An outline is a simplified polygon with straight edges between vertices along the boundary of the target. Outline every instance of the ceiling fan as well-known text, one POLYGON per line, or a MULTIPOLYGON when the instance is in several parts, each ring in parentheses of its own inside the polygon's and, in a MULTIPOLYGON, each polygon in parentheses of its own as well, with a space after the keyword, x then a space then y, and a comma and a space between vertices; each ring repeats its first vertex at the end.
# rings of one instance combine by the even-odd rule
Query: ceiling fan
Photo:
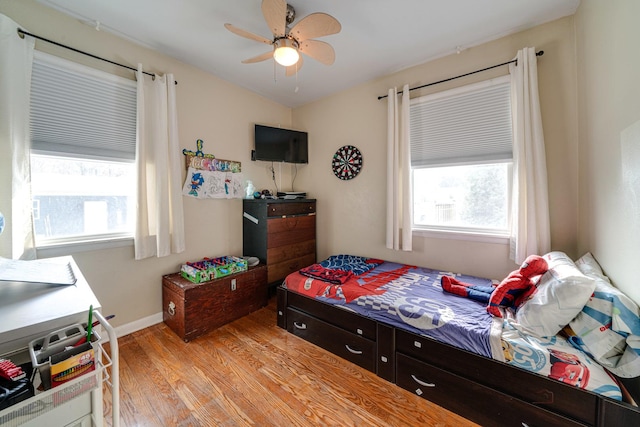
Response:
POLYGON ((286 76, 294 75, 302 66, 302 58, 299 53, 302 53, 324 64, 329 65, 333 64, 335 60, 335 52, 330 44, 313 39, 337 33, 342 29, 340 23, 333 17, 325 13, 313 13, 303 18, 291 28, 287 27, 295 20, 295 11, 293 7, 287 4, 285 0, 263 0, 261 6, 262 12, 266 22, 273 34, 273 38, 269 39, 236 27, 228 23, 224 24, 227 29, 237 35, 269 45, 273 45, 273 50, 242 61, 242 63, 254 63, 264 61, 273 57, 276 62, 286 67, 286 76))

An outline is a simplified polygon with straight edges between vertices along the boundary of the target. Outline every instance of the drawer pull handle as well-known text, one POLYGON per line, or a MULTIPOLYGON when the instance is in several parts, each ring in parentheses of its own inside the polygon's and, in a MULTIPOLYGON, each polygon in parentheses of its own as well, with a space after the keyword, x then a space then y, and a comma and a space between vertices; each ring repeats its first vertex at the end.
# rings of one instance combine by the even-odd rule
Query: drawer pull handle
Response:
POLYGON ((412 374, 411 377, 416 383, 425 387, 434 387, 437 386, 433 383, 427 383, 418 379, 415 375, 412 374))
POLYGON ((363 351, 357 350, 355 350, 349 347, 349 345, 345 345, 346 348, 350 353, 355 354, 359 354, 357 355, 363 354, 363 351))
POLYGON ((302 323, 295 322, 293 323, 295 327, 302 330, 307 329, 307 328, 306 324, 302 323))
POLYGON ((172 301, 170 301, 167 311, 168 311, 169 315, 174 316, 175 314, 175 310, 176 306, 174 302, 172 301))
POLYGON ((532 402, 534 404, 541 404, 546 405, 555 403, 554 402, 554 393, 551 391, 547 390, 543 390, 538 394, 542 395, 543 399, 542 401, 532 402))

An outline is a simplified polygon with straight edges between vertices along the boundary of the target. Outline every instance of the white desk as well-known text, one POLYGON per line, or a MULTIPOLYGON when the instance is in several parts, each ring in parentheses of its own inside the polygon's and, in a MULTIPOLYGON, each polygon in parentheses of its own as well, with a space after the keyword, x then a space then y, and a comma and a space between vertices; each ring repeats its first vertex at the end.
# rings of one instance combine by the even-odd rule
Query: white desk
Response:
POLYGON ((88 319, 88 311, 90 306, 99 311, 101 306, 72 257, 68 256, 50 259, 62 263, 71 263, 77 280, 75 285, 52 285, 41 283, 9 282, 0 281, 0 355, 22 348, 26 348, 31 340, 47 334, 43 332, 56 330, 75 323, 86 323, 88 319))

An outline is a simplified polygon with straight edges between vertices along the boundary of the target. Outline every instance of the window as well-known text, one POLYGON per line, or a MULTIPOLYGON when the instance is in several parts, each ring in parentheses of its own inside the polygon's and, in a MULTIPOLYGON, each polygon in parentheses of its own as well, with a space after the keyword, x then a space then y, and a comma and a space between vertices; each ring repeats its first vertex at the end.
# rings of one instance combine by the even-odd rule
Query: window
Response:
POLYGON ((412 99, 410 108, 412 185, 413 189, 413 229, 487 234, 500 236, 507 235, 509 226, 509 202, 512 162, 512 134, 509 77, 500 78, 423 97, 412 99))
POLYGON ((135 170, 136 110, 136 87, 135 82, 37 52, 33 67, 31 95, 31 172, 34 226, 37 247, 63 243, 93 241, 134 236, 136 177, 135 170))

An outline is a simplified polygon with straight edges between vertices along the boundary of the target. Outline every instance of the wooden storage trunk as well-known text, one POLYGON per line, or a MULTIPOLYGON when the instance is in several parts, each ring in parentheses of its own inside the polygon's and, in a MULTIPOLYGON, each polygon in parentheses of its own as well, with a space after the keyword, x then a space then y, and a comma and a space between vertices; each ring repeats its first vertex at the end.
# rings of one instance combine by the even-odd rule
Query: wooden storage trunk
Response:
POLYGON ((210 281, 196 284, 184 278, 178 273, 163 276, 163 320, 176 334, 186 342, 259 309, 267 305, 268 299, 267 276, 267 266, 260 265, 255 267, 250 267, 248 271, 234 274, 210 281))

